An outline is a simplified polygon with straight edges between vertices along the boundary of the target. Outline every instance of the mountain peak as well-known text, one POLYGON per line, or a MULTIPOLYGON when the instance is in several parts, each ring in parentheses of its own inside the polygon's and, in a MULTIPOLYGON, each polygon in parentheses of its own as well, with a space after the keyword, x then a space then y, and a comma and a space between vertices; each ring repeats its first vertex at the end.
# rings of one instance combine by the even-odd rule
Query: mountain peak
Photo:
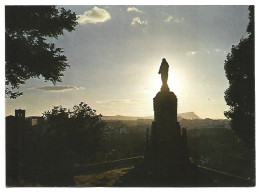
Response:
POLYGON ((178 116, 184 119, 202 119, 193 112, 186 112, 184 113, 179 113, 178 116))

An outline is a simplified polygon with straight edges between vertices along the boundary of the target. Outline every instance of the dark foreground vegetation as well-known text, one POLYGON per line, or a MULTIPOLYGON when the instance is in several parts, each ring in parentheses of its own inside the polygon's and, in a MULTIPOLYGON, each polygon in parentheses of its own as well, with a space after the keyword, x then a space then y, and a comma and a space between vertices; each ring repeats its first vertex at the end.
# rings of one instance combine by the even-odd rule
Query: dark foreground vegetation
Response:
MULTIPOLYGON (((6 126, 6 182, 7 186, 78 186, 78 181, 74 179, 79 177, 79 175, 88 175, 97 172, 101 174, 103 170, 116 170, 134 165, 131 159, 120 163, 116 162, 92 166, 91 170, 86 165, 144 155, 146 136, 145 132, 138 130, 135 124, 125 124, 124 122, 104 123, 100 118, 88 105, 82 103, 69 111, 61 107, 55 107, 51 111, 45 112, 43 116, 46 119, 33 126, 26 120, 13 117, 7 117, 6 126), (123 130, 133 130, 131 131, 121 131, 123 130), (125 162, 131 162, 129 165, 125 162)), ((245 178, 250 178, 253 182, 255 175, 254 161, 248 159, 248 151, 241 139, 240 141, 230 129, 222 128, 203 128, 199 129, 188 129, 187 133, 191 159, 195 164, 221 171, 226 172, 245 178)), ((150 124, 145 124, 141 129, 150 128, 150 124)), ((100 182, 97 186, 104 186, 100 182)))
POLYGON ((245 143, 234 134, 231 130, 223 128, 212 128, 208 129, 204 128, 205 129, 192 129, 187 132, 188 136, 188 143, 190 151, 191 160, 196 164, 222 171, 246 178, 251 178, 251 180, 255 180, 255 162, 249 157, 250 151, 245 147, 245 143))
POLYGON ((7 117, 6 124, 6 164, 7 174, 6 181, 8 186, 40 185, 43 186, 74 186, 73 171, 74 164, 97 161, 102 159, 100 152, 102 148, 102 136, 105 123, 101 121, 101 115, 97 115, 95 111, 91 109, 86 103, 81 103, 77 106, 74 106, 72 110, 68 110, 59 106, 60 107, 55 107, 50 111, 44 112, 42 122, 35 126, 31 126, 29 121, 21 118, 13 117, 7 117))

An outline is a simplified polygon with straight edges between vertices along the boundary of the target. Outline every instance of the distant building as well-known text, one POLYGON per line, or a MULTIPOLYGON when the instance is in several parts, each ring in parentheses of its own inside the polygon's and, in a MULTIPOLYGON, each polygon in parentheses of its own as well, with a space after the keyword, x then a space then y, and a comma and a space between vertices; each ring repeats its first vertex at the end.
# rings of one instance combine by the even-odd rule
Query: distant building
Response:
POLYGON ((17 122, 21 122, 21 120, 25 121, 27 122, 29 126, 34 126, 44 123, 44 118, 40 116, 33 116, 25 117, 25 114, 26 110, 20 109, 15 109, 15 116, 10 115, 5 117, 8 122, 12 121, 17 122))
POLYGON ((32 120, 31 123, 32 121, 32 126, 37 125, 37 119, 32 119, 32 120))
POLYGON ((35 126, 43 123, 44 122, 44 118, 39 116, 29 116, 31 117, 26 117, 26 120, 30 122, 31 126, 35 126))
POLYGON ((25 119, 25 110, 19 109, 15 109, 15 116, 16 118, 25 119))

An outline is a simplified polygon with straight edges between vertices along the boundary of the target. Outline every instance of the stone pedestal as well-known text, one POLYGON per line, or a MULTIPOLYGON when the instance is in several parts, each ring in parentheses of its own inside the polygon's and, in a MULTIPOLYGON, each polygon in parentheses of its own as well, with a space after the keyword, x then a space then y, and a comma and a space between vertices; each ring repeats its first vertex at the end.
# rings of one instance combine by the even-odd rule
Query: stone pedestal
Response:
POLYGON ((166 167, 182 164, 188 161, 188 153, 186 137, 186 130, 184 129, 181 130, 179 123, 177 121, 177 98, 175 94, 169 90, 168 86, 162 86, 161 91, 157 93, 153 100, 154 112, 154 122, 152 123, 150 143, 150 154, 152 159, 159 164, 163 161, 166 167))

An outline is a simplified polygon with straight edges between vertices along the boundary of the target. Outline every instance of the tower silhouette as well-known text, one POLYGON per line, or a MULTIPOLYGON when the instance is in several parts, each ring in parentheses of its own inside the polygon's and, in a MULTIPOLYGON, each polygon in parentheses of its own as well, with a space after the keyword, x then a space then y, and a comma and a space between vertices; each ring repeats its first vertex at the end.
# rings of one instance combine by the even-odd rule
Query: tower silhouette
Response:
POLYGON ((15 109, 15 117, 21 119, 25 119, 25 110, 19 109, 15 109))

